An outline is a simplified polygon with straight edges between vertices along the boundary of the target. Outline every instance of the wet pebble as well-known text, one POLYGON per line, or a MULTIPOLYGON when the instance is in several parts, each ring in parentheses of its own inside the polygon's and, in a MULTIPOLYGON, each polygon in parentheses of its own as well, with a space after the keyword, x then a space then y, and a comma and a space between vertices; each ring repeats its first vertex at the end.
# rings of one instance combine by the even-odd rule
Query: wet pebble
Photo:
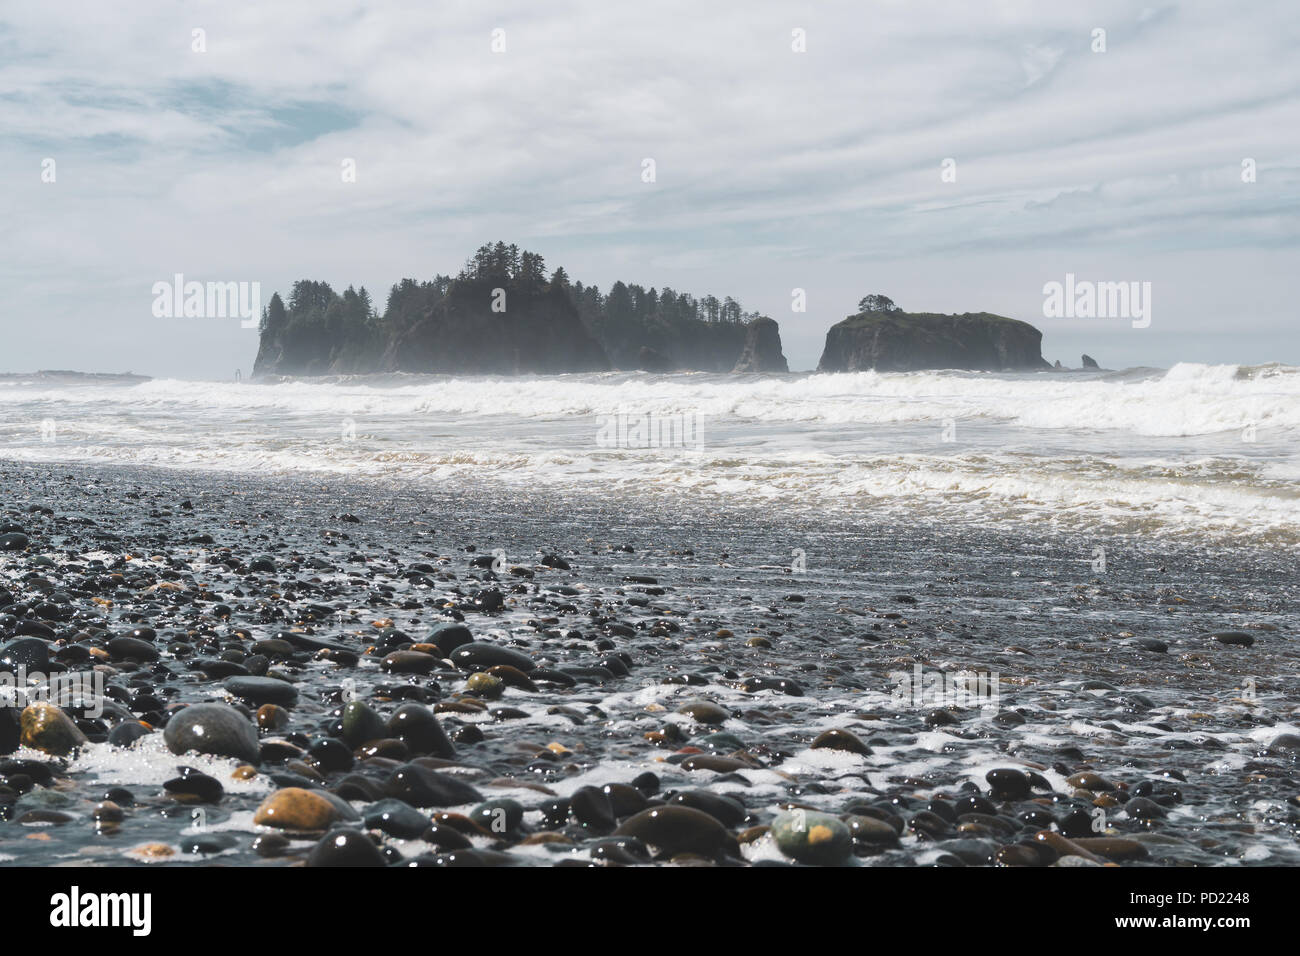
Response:
POLYGON ((201 703, 187 706, 170 717, 164 731, 164 739, 169 749, 177 755, 193 751, 211 755, 232 757, 251 763, 258 763, 260 749, 255 725, 236 709, 228 705, 213 703, 201 703))

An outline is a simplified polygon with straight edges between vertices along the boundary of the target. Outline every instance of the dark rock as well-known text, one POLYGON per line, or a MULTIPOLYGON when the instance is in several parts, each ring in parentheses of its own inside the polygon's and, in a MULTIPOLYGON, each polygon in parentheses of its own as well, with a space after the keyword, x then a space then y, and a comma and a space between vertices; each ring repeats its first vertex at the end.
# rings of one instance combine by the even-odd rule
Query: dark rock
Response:
POLYGON ((819 734, 810 745, 812 749, 827 749, 844 751, 861 755, 869 755, 871 751, 870 747, 850 731, 842 729, 830 729, 819 734))
POLYGON ((21 735, 19 713, 14 707, 0 706, 0 755, 6 755, 18 749, 21 735))
POLYGON ((1029 779, 1022 771, 1012 768, 1000 768, 989 771, 986 775, 986 779, 992 790, 994 799, 1004 801, 1017 801, 1027 799, 1031 796, 1031 787, 1029 779))
POLYGON ((804 697, 804 690, 798 683, 790 679, 775 677, 751 677, 742 682, 741 689, 748 693, 754 693, 764 690, 773 690, 789 696, 804 697))
POLYGON ((365 703, 360 701, 351 701, 344 705, 341 722, 342 735, 345 742, 353 748, 388 735, 388 729, 383 718, 365 703))
POLYGON ((273 704, 284 707, 291 707, 297 702, 298 692, 294 685, 274 677, 236 676, 224 680, 223 687, 227 692, 253 706, 259 707, 265 704, 273 704))
POLYGON ((0 672, 15 674, 20 667, 24 668, 28 674, 49 674, 50 668, 49 645, 46 640, 35 637, 20 637, 0 646, 0 672))
POLYGON ((234 708, 227 705, 215 703, 199 703, 183 708, 169 719, 164 730, 164 739, 169 749, 177 755, 192 751, 218 756, 232 757, 250 763, 258 762, 260 751, 256 726, 234 708))
POLYGON ((879 371, 904 371, 947 368, 989 371, 1044 368, 1047 364, 1041 356, 1041 332, 1028 323, 988 313, 945 315, 892 311, 862 313, 848 317, 829 330, 818 371, 845 372, 872 369, 879 371))
POLYGON ((601 789, 593 786, 585 786, 577 789, 570 798, 570 809, 575 819, 586 828, 600 834, 609 833, 615 829, 617 822, 613 806, 608 794, 601 789))
POLYGON ((159 652, 155 646, 149 642, 132 637, 119 637, 111 639, 108 643, 107 648, 113 660, 132 659, 143 662, 151 662, 159 659, 159 652))
POLYGON ((401 674, 430 674, 438 664, 438 659, 429 654, 412 650, 393 652, 384 657, 381 663, 382 668, 386 673, 401 674))
POLYGON ((413 763, 408 763, 400 766, 391 773, 385 784, 385 794, 416 807, 443 807, 482 802, 482 796, 475 788, 456 778, 413 763))
POLYGON ((898 843, 898 831, 886 821, 870 816, 854 814, 848 816, 844 821, 854 842, 870 846, 892 846, 898 843))
POLYGON ((709 724, 721 724, 731 717, 730 713, 723 707, 711 701, 700 699, 693 699, 685 702, 677 708, 677 712, 689 716, 698 723, 709 724))
POLYGON ((0 534, 0 551, 22 551, 27 549, 30 544, 30 540, 28 536, 21 532, 8 532, 10 533, 0 534))
POLYGON ((354 762, 353 754, 344 743, 334 738, 321 738, 312 742, 307 751, 311 764, 324 773, 345 772, 353 768, 354 762))
POLYGON ((473 637, 468 627, 458 622, 445 622, 434 626, 427 637, 427 642, 436 645, 444 656, 450 656, 457 648, 473 642, 473 637))
POLYGON ((1240 631, 1224 631, 1210 634, 1212 639, 1226 645, 1246 647, 1252 646, 1255 642, 1254 636, 1248 633, 1240 631))
POLYGON ((362 818, 368 828, 381 830, 393 836, 403 839, 412 839, 420 837, 430 826, 429 816, 402 801, 395 799, 385 799, 372 804, 363 810, 362 818))
POLYGON ((508 798, 496 798, 485 801, 474 808, 469 815, 470 819, 476 822, 486 831, 498 837, 516 833, 522 823, 524 807, 516 801, 508 798))
POLYGON ((179 769, 179 775, 164 782, 164 789, 172 795, 191 798, 204 802, 214 803, 220 800, 224 793, 224 788, 218 780, 192 767, 184 766, 179 769))
POLYGON ((401 705, 387 721, 387 735, 402 741, 412 753, 419 755, 431 755, 450 760, 456 756, 456 750, 437 718, 429 707, 413 702, 401 705))
POLYGON ((788 363, 783 354, 778 322, 766 317, 760 317, 750 321, 747 325, 744 345, 740 356, 732 370, 736 373, 778 372, 788 372, 788 363))
POLYGON ((534 670, 536 666, 532 659, 520 652, 496 645, 482 642, 473 642, 459 647, 449 656, 453 663, 462 670, 484 670, 495 665, 509 665, 526 674, 534 670))
POLYGON ((690 852, 711 856, 724 851, 738 853, 734 837, 713 817, 699 810, 683 806, 666 806, 647 809, 623 822, 615 831, 615 835, 635 837, 669 855, 690 852))
POLYGON ((207 832, 184 837, 180 844, 181 853, 188 855, 207 855, 219 853, 235 848, 238 844, 238 838, 234 833, 220 832, 207 832))
POLYGON ((378 847, 361 831, 348 828, 336 828, 325 835, 311 850, 306 861, 307 867, 381 867, 387 865, 385 857, 378 847))
POLYGON ((739 826, 748 818, 748 812, 740 801, 731 797, 706 790, 690 790, 674 794, 669 801, 670 805, 680 805, 703 811, 716 819, 724 826, 730 828, 739 826))

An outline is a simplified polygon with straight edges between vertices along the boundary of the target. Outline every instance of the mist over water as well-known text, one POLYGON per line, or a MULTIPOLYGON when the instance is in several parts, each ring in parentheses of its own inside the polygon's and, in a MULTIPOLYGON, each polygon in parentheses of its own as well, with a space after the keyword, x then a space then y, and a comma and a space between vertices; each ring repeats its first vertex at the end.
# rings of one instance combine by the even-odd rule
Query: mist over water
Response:
POLYGON ((725 508, 914 515, 932 520, 1001 524, 1028 522, 1062 530, 1220 538, 1295 547, 1300 541, 1300 370, 1290 366, 1180 365, 1167 370, 1009 374, 941 372, 758 376, 624 373, 510 378, 385 375, 269 384, 164 380, 118 384, 14 378, 0 382, 0 456, 16 460, 144 465, 264 476, 326 473, 428 486, 469 482, 542 487, 583 496, 693 496, 725 508), (612 419, 650 422, 689 440, 664 444, 636 429, 601 433, 612 419))

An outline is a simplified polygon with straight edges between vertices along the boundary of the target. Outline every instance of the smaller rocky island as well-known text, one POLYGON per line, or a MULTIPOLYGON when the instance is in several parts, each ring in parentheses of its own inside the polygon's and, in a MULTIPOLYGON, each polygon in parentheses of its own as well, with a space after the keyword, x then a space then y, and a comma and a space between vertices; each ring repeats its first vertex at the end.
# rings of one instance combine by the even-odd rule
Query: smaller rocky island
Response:
POLYGON ((959 314, 907 313, 884 295, 868 295, 859 302, 859 312, 842 320, 829 330, 818 370, 823 372, 880 371, 910 371, 938 369, 985 371, 1037 370, 1051 367, 1041 356, 1041 331, 1026 322, 985 312, 959 314))

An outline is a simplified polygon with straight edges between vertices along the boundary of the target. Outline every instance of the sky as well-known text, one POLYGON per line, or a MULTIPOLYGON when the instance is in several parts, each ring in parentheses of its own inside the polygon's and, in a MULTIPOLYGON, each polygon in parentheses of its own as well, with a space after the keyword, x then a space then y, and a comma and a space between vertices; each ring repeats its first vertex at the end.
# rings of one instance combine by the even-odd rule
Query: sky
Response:
POLYGON ((1300 255, 1300 7, 1291 0, 1168 3, 873 0, 790 2, 521 3, 279 0, 275 3, 49 0, 0 7, 0 371, 67 369, 223 380, 251 371, 258 335, 235 318, 155 315, 155 282, 259 282, 263 301, 301 277, 366 286, 381 307, 396 280, 454 273, 482 242, 512 241, 604 290, 616 280, 734 299, 777 320, 792 369, 815 368, 827 330, 868 293, 883 293, 911 312, 988 311, 1029 321, 1044 331, 1044 357, 1077 366, 1084 351, 1108 367, 1203 362, 1300 364, 1300 310, 1294 290, 1300 255), (1045 316, 1045 283, 1082 281, 1151 283, 1150 320, 1045 316), (794 290, 803 289, 807 311, 793 311, 794 290))

